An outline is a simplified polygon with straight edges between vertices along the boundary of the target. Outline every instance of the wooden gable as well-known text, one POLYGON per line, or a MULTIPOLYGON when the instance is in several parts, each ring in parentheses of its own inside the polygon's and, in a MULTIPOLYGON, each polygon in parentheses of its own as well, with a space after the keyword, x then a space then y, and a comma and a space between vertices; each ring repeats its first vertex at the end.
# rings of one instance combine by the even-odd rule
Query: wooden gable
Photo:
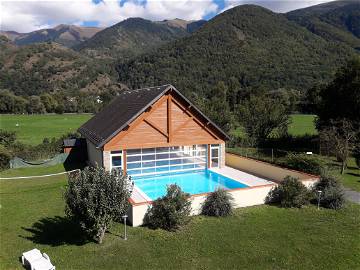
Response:
POLYGON ((123 149, 140 148, 159 147, 179 145, 206 144, 214 144, 223 143, 219 136, 212 130, 208 123, 201 121, 192 108, 185 105, 180 98, 173 94, 173 92, 169 92, 153 104, 148 110, 143 113, 136 119, 125 129, 120 132, 107 143, 104 147, 105 151, 123 149))

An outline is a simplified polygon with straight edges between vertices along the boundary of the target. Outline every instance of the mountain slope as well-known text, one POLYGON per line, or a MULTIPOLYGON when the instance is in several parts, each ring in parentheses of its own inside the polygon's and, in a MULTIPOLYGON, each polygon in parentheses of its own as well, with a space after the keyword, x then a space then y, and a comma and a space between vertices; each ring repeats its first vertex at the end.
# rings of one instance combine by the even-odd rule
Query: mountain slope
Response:
POLYGON ((109 58, 128 59, 134 56, 142 53, 162 44, 188 35, 189 33, 194 31, 202 25, 201 22, 190 22, 178 19, 172 20, 167 20, 160 22, 154 22, 140 18, 130 18, 103 30, 90 39, 76 46, 75 49, 92 57, 103 58, 109 58))
POLYGON ((117 68, 120 81, 131 87, 140 87, 148 85, 158 85, 166 83, 173 83, 181 90, 185 92, 202 92, 206 97, 207 89, 219 81, 228 81, 230 77, 235 77, 244 88, 253 87, 265 87, 270 90, 283 87, 304 90, 318 82, 329 79, 338 66, 342 65, 347 58, 353 55, 353 50, 347 46, 331 43, 288 20, 282 15, 257 6, 245 5, 229 10, 217 16, 192 35, 188 37, 175 41, 161 47, 152 53, 141 56, 124 64, 119 64, 117 68))
POLYGON ((67 47, 70 47, 80 43, 90 38, 98 32, 102 30, 102 28, 94 27, 83 27, 72 25, 68 25, 62 24, 52 28, 39 30, 28 33, 17 33, 16 37, 11 31, 4 32, 5 35, 10 35, 14 36, 13 41, 18 45, 27 45, 35 43, 46 42, 55 42, 63 45, 67 47))
POLYGON ((346 1, 336 1, 293 11, 286 14, 287 18, 305 27, 312 32, 330 41, 337 41, 342 42, 354 48, 360 49, 360 1, 346 1))
POLYGON ((71 95, 79 91, 84 92, 100 92, 105 89, 112 87, 113 81, 109 67, 86 57, 56 43, 43 43, 17 47, 2 37, 0 44, 0 89, 7 89, 18 95, 37 95, 50 92, 63 91, 71 95))

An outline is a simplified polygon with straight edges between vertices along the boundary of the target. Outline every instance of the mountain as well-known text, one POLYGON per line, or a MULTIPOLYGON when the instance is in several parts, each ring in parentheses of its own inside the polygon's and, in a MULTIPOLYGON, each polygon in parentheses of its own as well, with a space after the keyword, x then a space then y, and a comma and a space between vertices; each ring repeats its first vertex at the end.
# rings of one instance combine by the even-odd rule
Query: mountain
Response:
POLYGON ((109 88, 114 87, 114 78, 111 74, 111 67, 82 55, 57 43, 41 43, 22 46, 17 46, 12 43, 5 37, 0 37, 0 72, 1 76, 0 85, 0 89, 7 89, 13 92, 17 95, 37 95, 44 93, 63 91, 70 95, 81 92, 89 93, 100 92, 109 88))
POLYGON ((150 53, 145 54, 125 63, 120 63, 117 67, 120 81, 133 88, 151 85, 160 85, 166 83, 172 83, 184 92, 194 92, 198 95, 206 96, 210 92, 207 90, 219 81, 228 82, 232 76, 239 82, 242 88, 258 88, 262 87, 271 90, 281 88, 291 88, 303 91, 315 84, 330 79, 336 69, 344 63, 346 59, 354 55, 354 50, 343 44, 329 42, 295 23, 288 20, 284 15, 274 13, 262 7, 250 5, 242 5, 226 11, 212 19, 190 36, 169 43, 150 53))
POLYGON ((75 49, 89 56, 99 58, 105 58, 126 60, 145 52, 158 46, 177 39, 186 36, 195 31, 203 25, 205 21, 187 21, 179 19, 171 20, 167 20, 159 22, 154 22, 140 18, 130 18, 101 31, 88 40, 75 47, 75 49))
POLYGON ((61 24, 53 28, 39 30, 28 33, 19 33, 12 31, 4 31, 0 33, 2 35, 4 35, 15 42, 15 44, 20 45, 26 45, 43 42, 54 42, 58 43, 67 47, 71 47, 84 41, 90 38, 98 32, 104 28, 92 27, 84 27, 72 25, 61 24))
POLYGON ((312 32, 330 41, 335 41, 342 42, 356 49, 360 50, 360 1, 335 1, 289 12, 286 15, 288 19, 294 21, 300 25, 305 27, 312 32))

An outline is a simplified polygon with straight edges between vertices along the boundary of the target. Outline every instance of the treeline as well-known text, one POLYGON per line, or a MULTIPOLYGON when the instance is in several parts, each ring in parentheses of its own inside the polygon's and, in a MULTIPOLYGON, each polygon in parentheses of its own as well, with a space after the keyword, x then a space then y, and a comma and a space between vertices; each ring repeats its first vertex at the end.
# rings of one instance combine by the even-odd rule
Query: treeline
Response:
POLYGON ((118 92, 119 91, 110 89, 98 95, 93 94, 81 93, 75 96, 70 96, 63 92, 50 93, 44 93, 39 96, 34 95, 30 96, 18 96, 7 90, 0 90, 0 113, 23 114, 31 114, 54 113, 62 114, 63 113, 94 113, 98 111, 106 104, 115 97, 118 92))

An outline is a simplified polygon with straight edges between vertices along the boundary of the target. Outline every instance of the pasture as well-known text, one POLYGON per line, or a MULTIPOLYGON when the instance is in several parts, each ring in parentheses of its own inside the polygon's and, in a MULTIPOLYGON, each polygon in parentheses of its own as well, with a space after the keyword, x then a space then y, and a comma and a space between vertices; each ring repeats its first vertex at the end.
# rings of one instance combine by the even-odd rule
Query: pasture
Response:
POLYGON ((35 115, 0 115, 0 128, 9 131, 15 131, 19 142, 26 144, 35 145, 42 143, 43 139, 46 138, 59 137, 70 132, 74 132, 86 121, 92 117, 92 114, 49 114, 41 115, 37 114, 35 115))

